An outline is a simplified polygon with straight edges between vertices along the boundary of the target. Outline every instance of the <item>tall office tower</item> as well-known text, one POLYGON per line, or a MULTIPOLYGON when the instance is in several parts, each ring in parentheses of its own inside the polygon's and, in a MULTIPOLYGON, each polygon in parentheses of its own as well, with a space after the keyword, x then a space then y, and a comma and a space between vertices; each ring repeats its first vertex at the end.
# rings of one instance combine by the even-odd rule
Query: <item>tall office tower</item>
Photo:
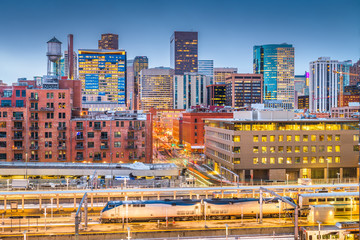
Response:
POLYGON ((213 76, 214 74, 213 60, 199 60, 198 63, 198 73, 208 76, 213 76))
POLYGON ((93 50, 79 49, 78 55, 79 61, 79 78, 82 83, 82 98, 83 106, 89 108, 90 111, 121 110, 125 110, 126 98, 126 50, 93 50))
POLYGON ((309 93, 309 72, 306 72, 306 70, 304 75, 295 75, 294 81, 294 85, 295 91, 296 91, 298 95, 308 95, 309 93))
POLYGON ((203 105, 207 105, 207 94, 206 87, 209 83, 209 77, 198 73, 184 73, 184 75, 174 75, 174 107, 176 109, 187 109, 192 106, 203 105))
POLYGON ((271 101, 276 101, 280 102, 283 109, 294 109, 294 46, 287 44, 271 44, 269 45, 254 46, 253 61, 254 73, 263 74, 264 84, 263 96, 265 101, 265 103, 271 101))
POLYGON ((64 51, 64 58, 60 60, 63 61, 64 66, 63 64, 62 74, 64 74, 60 76, 65 76, 69 78, 70 79, 77 79, 77 56, 76 52, 73 52, 72 57, 73 55, 73 71, 71 75, 70 72, 70 64, 68 51, 64 51))
POLYGON ((262 97, 263 79, 261 74, 231 74, 226 80, 226 105, 234 108, 239 107, 250 106, 253 104, 262 103, 262 97))
POLYGON ((126 106, 127 104, 127 109, 132 110, 134 110, 134 75, 133 60, 128 60, 127 63, 127 101, 126 106), (130 65, 129 63, 130 61, 130 65))
POLYGON ((337 60, 330 60, 330 57, 319 57, 318 60, 310 62, 309 92, 309 107, 311 112, 330 112, 332 107, 338 107, 338 99, 340 87, 340 78, 339 74, 335 73, 334 74, 334 70, 340 72, 344 70, 345 62, 340 62, 337 60))
POLYGON ((225 106, 226 104, 226 85, 224 84, 212 84, 207 86, 207 105, 210 106, 225 106))
POLYGON ((152 107, 156 109, 173 109, 173 78, 174 70, 169 68, 153 68, 149 69, 145 69, 141 70, 140 81, 140 88, 141 110, 148 110, 152 107))
POLYGON ((358 76, 350 76, 350 84, 348 85, 356 85, 359 81, 360 83, 360 60, 357 61, 357 62, 352 65, 354 66, 351 66, 349 70, 350 70, 350 73, 355 74, 358 76))
POLYGON ((238 69, 236 68, 232 68, 225 67, 221 68, 214 68, 214 84, 225 84, 226 78, 230 76, 231 74, 236 73, 237 73, 238 69))
POLYGON ((175 71, 175 75, 182 75, 189 72, 198 72, 198 32, 185 32, 175 31, 171 37, 170 42, 170 61, 171 66, 175 71))
POLYGON ((141 70, 146 69, 148 69, 148 58, 145 56, 136 56, 133 63, 134 77, 134 106, 133 106, 135 110, 139 110, 141 108, 139 104, 141 103, 140 98, 139 92, 140 86, 140 74, 141 70))
POLYGON ((118 50, 118 35, 116 34, 106 33, 108 34, 102 34, 101 36, 101 40, 98 41, 98 48, 101 49, 114 50, 118 50))

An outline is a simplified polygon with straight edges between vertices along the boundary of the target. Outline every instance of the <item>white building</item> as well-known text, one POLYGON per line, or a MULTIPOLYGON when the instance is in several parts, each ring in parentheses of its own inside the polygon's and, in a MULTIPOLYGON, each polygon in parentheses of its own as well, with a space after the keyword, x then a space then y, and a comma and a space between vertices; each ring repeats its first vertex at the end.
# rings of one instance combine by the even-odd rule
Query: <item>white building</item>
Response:
POLYGON ((187 109, 193 106, 199 105, 203 105, 207 104, 207 94, 206 87, 210 81, 210 77, 197 73, 184 73, 184 75, 174 75, 174 108, 177 109, 187 109))
POLYGON ((332 107, 338 107, 338 98, 340 86, 340 78, 338 73, 334 73, 334 71, 343 71, 345 62, 340 62, 337 60, 332 60, 328 57, 319 57, 317 61, 310 62, 309 90, 309 104, 310 112, 330 112, 332 107))

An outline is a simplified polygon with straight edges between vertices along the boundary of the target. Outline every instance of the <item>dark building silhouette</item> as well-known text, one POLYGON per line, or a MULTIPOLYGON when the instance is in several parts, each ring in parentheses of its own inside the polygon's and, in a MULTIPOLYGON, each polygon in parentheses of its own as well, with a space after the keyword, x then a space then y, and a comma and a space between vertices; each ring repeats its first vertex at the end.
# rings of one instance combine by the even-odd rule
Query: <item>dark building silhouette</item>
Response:
POLYGON ((108 34, 102 34, 101 36, 101 40, 98 41, 98 48, 101 49, 115 50, 119 49, 118 46, 118 35, 116 34, 106 33, 108 34))

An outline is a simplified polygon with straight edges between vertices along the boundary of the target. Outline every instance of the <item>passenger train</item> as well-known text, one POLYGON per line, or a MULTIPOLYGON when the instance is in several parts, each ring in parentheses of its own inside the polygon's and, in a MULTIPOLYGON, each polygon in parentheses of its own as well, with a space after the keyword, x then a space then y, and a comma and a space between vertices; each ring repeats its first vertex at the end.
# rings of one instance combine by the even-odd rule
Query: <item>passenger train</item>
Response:
MULTIPOLYGON (((212 199, 194 200, 188 199, 176 200, 172 200, 122 201, 109 201, 101 212, 100 221, 103 223, 110 223, 126 221, 140 221, 163 220, 169 219, 177 221, 181 220, 186 221, 186 220, 211 219, 222 219, 239 218, 242 216, 254 216, 260 212, 259 199, 251 198, 234 198, 232 199, 212 199)), ((264 216, 284 214, 290 210, 287 204, 279 200, 279 198, 264 198, 263 205, 263 214, 264 216)), ((287 197, 287 199, 293 202, 291 198, 287 197)))

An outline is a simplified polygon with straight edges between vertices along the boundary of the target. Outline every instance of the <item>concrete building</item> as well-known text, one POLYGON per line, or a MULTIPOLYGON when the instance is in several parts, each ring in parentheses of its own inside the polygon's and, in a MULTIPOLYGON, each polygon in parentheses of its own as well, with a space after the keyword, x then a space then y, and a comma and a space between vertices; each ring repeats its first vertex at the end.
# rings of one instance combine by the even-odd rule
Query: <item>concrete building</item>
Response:
MULTIPOLYGON (((243 111, 234 113, 234 119, 207 119, 205 129, 205 152, 208 163, 218 172, 223 167, 239 175, 242 182, 248 182, 266 180, 294 180, 300 178, 323 179, 337 179, 338 172, 341 178, 358 178, 358 153, 359 130, 358 121, 334 119, 294 119, 294 112, 270 111, 262 111, 256 112, 243 111)), ((221 172, 230 179, 234 178, 226 171, 221 172)))
POLYGON ((231 74, 226 80, 226 105, 234 108, 248 106, 252 104, 262 103, 263 95, 262 97, 263 81, 262 74, 231 74))
MULTIPOLYGON (((340 79, 339 74, 332 72, 334 71, 338 71, 340 72, 344 70, 343 63, 336 60, 332 60, 328 57, 319 57, 318 60, 310 62, 309 90, 309 106, 311 112, 330 112, 331 108, 338 106, 338 99, 340 83, 340 79)), ((344 77, 344 83, 345 81, 345 75, 344 77)))
POLYGON ((238 69, 237 68, 223 67, 221 68, 217 67, 219 68, 214 68, 214 79, 213 83, 216 84, 225 84, 226 78, 228 78, 231 74, 236 73, 237 73, 238 69))
POLYGON ((102 34, 101 36, 101 40, 98 41, 98 48, 100 49, 115 50, 119 49, 118 44, 118 35, 116 34, 109 33, 105 34, 102 34))
POLYGON ((253 63, 254 73, 261 74, 263 75, 264 84, 263 97, 265 101, 281 101, 284 109, 294 109, 294 48, 291 44, 283 44, 273 44, 257 46, 254 46, 253 53, 254 62, 253 63))
POLYGON ((332 108, 331 111, 331 117, 334 118, 360 118, 360 105, 358 101, 357 103, 353 103, 348 106, 332 108))
POLYGON ((126 90, 126 51, 122 50, 92 50, 80 49, 78 53, 79 63, 79 78, 82 83, 82 99, 83 105, 91 111, 121 110, 125 110, 127 88, 126 90))
POLYGON ((151 108, 164 109, 172 109, 174 101, 173 96, 173 76, 174 70, 169 68, 152 68, 150 69, 145 69, 141 70, 140 79, 140 89, 141 109, 147 111, 151 108))
POLYGON ((209 106, 225 106, 226 104, 226 84, 212 84, 207 86, 207 97, 208 95, 207 101, 208 99, 207 104, 209 106))
POLYGON ((203 105, 207 105, 207 94, 206 87, 209 81, 209 77, 201 74, 195 73, 186 73, 183 75, 175 75, 174 78, 173 88, 174 94, 173 92, 174 100, 174 109, 187 109, 192 106, 203 105))
POLYGON ((172 35, 170 39, 170 65, 175 71, 175 75, 181 75, 188 72, 193 73, 198 71, 198 32, 189 32, 175 31, 172 35))

